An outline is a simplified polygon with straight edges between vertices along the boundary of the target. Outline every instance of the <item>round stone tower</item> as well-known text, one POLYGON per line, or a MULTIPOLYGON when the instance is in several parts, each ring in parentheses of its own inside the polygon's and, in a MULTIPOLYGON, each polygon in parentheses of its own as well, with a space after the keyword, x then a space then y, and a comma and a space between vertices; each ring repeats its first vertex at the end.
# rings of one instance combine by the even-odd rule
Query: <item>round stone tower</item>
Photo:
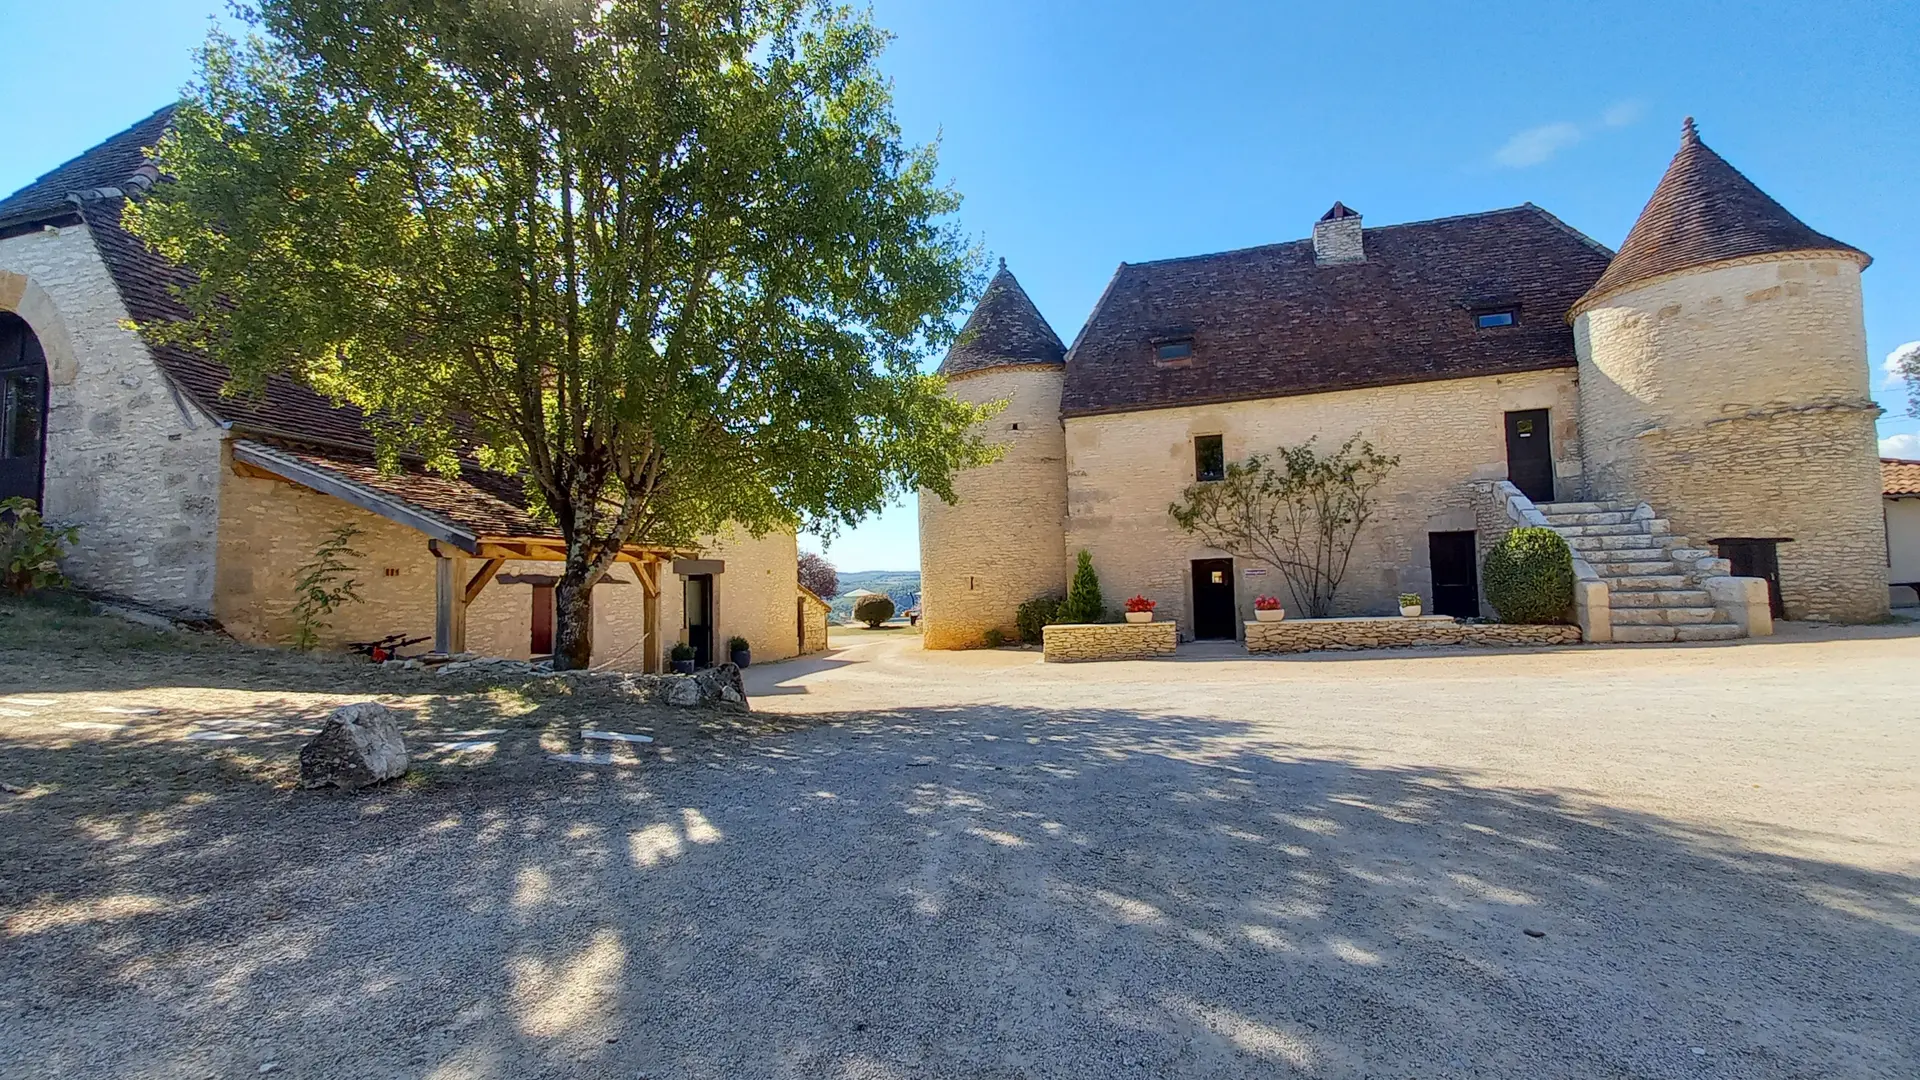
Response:
POLYGON ((1777 563, 1778 598, 1788 618, 1866 620, 1886 616, 1888 605, 1880 485, 1860 282, 1870 257, 1801 223, 1701 141, 1689 117, 1677 155, 1618 253, 1597 283, 1572 309, 1579 374, 1579 421, 1589 499, 1646 501, 1693 543, 1734 560, 1734 573, 1767 576, 1777 563))
POLYGON ((1065 593, 1066 464, 1060 403, 1064 373, 1065 347, 1003 262, 940 368, 954 397, 975 404, 1006 401, 1006 407, 985 423, 987 439, 1006 448, 1000 461, 957 475, 953 505, 924 490, 919 499, 924 643, 930 650, 980 647, 988 630, 999 629, 1012 641, 1017 607, 1035 596, 1065 593))

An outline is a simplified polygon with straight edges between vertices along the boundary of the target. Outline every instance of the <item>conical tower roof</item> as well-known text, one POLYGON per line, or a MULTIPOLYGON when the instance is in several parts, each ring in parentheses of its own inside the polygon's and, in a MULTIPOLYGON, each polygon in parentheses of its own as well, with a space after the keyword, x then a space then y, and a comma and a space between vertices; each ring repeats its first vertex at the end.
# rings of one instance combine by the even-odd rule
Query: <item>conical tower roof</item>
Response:
POLYGON ((1737 258, 1796 251, 1831 251, 1849 253, 1864 267, 1871 260, 1864 252, 1811 229, 1760 189, 1701 141, 1691 116, 1684 123, 1681 144, 1668 169, 1622 246, 1599 280, 1571 310, 1570 319, 1601 298, 1629 286, 1665 274, 1737 258))
POLYGON ((969 319, 939 368, 940 374, 951 377, 996 367, 1064 363, 1066 348, 1010 271, 1003 260, 969 319))

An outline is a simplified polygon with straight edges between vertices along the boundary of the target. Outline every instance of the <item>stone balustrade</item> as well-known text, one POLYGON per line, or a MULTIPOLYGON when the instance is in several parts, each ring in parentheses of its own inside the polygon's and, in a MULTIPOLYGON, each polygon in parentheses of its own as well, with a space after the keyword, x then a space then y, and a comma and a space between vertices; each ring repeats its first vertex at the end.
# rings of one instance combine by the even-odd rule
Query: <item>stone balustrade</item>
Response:
POLYGON ((1171 621, 1156 621, 1147 623, 1093 624, 1063 624, 1046 626, 1043 631, 1043 655, 1046 662, 1068 662, 1143 659, 1174 654, 1178 639, 1177 624, 1171 621))
POLYGON ((1250 653, 1289 653, 1322 650, 1350 650, 1447 645, 1530 646, 1578 644, 1582 637, 1576 626, 1464 623, 1446 615, 1411 617, 1374 617, 1284 620, 1279 622, 1245 622, 1246 647, 1250 653))

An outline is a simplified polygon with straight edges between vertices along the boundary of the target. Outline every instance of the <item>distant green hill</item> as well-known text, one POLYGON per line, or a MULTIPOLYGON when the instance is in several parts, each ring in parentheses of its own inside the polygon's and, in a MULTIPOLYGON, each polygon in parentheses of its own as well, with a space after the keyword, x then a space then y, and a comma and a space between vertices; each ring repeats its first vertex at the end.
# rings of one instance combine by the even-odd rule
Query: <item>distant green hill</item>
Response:
POLYGON ((840 593, 830 601, 834 617, 838 620, 850 617, 855 598, 847 595, 858 589, 887 594, 894 602, 897 610, 903 612, 916 602, 920 589, 921 574, 917 571, 867 571, 863 572, 840 572, 839 577, 840 593))

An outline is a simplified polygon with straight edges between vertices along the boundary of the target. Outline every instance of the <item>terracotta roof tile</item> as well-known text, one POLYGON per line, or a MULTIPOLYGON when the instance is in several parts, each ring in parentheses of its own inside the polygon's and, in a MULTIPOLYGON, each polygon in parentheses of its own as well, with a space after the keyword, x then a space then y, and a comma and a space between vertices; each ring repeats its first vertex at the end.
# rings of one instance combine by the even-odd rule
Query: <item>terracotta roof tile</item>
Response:
POLYGON ((1068 356, 1062 411, 1068 416, 1262 398, 1575 366, 1574 339, 1564 317, 1571 304, 1601 275, 1612 253, 1533 204, 1503 210, 1364 230, 1365 261, 1316 266, 1311 239, 1212 255, 1121 266, 1068 356), (1191 366, 1157 366, 1154 343, 1177 337, 1192 338, 1191 366), (1496 329, 1478 329, 1475 312, 1514 309, 1517 324, 1496 329))
POLYGON ((1066 348, 1002 260, 999 268, 940 367, 940 374, 950 377, 993 367, 1063 363, 1066 348))
POLYGON ((1665 274, 1735 258, 1795 251, 1840 251, 1856 256, 1864 267, 1870 260, 1862 251, 1809 228, 1701 141, 1690 117, 1686 120, 1680 147, 1619 252, 1590 292, 1574 307, 1573 314, 1605 296, 1633 284, 1665 274))
POLYGON ((1920 496, 1920 461, 1882 458, 1881 463, 1884 494, 1890 496, 1920 496))
POLYGON ((405 503, 473 537, 559 537, 558 529, 537 520, 528 512, 524 486, 512 477, 468 466, 457 479, 446 478, 416 462, 404 462, 399 473, 382 472, 371 453, 333 447, 319 447, 280 440, 246 439, 235 443, 267 461, 289 463, 320 470, 357 487, 405 503))

